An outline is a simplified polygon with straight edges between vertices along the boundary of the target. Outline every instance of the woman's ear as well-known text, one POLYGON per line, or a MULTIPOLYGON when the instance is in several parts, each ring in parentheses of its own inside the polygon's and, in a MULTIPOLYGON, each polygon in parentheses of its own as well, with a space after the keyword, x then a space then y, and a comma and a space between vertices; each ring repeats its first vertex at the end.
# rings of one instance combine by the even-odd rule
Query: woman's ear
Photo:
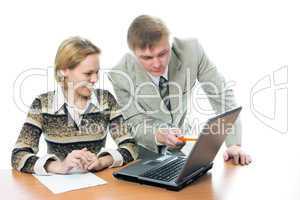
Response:
POLYGON ((62 76, 65 76, 65 74, 64 70, 59 70, 59 71, 62 76))
POLYGON ((61 75, 65 78, 69 75, 69 71, 71 70, 68 69, 63 69, 59 70, 61 75))
POLYGON ((57 73, 58 80, 59 82, 63 82, 65 78, 65 74, 63 70, 57 70, 56 74, 57 73))

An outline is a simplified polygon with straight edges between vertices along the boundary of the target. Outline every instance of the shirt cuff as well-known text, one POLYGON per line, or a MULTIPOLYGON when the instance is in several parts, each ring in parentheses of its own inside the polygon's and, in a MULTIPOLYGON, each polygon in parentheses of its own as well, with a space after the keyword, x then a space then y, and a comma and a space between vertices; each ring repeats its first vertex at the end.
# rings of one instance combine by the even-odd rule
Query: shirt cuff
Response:
POLYGON ((46 164, 48 160, 52 159, 53 160, 59 160, 57 156, 53 154, 48 154, 44 156, 39 158, 36 162, 34 166, 34 173, 37 175, 51 175, 51 173, 48 173, 45 168, 45 164, 46 164))
POLYGON ((100 152, 96 155, 99 157, 103 156, 108 154, 112 156, 113 160, 113 163, 109 168, 122 166, 123 164, 123 158, 119 151, 115 149, 108 149, 102 148, 100 152))

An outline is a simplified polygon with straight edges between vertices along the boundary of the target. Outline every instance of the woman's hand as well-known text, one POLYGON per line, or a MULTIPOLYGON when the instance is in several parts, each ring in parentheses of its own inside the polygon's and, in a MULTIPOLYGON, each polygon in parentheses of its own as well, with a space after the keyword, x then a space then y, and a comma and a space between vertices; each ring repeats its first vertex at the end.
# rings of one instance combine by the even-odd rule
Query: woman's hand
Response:
POLYGON ((92 153, 85 148, 84 149, 78 150, 74 150, 70 153, 67 156, 63 161, 52 161, 47 164, 46 167, 47 172, 61 174, 67 174, 73 171, 79 171, 83 172, 84 171, 88 171, 88 167, 93 163, 98 160, 96 155, 92 153))
POLYGON ((96 160, 88 166, 88 170, 91 171, 98 171, 108 167, 112 165, 113 163, 113 159, 111 155, 108 155, 101 157, 96 160))

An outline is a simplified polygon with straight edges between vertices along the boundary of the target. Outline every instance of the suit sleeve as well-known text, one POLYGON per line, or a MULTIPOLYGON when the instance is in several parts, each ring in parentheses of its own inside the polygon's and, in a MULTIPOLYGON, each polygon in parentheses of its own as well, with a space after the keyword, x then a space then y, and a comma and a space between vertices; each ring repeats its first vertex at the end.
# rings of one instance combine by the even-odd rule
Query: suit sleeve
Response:
MULTIPOLYGON (((209 101, 213 108, 218 114, 236 107, 237 105, 235 101, 233 90, 229 86, 226 82, 224 77, 218 71, 216 67, 209 59, 206 55, 202 47, 198 44, 197 44, 199 52, 198 69, 197 79, 201 84, 202 88, 207 95, 209 101)), ((241 122, 238 116, 234 126, 231 132, 226 139, 226 146, 237 145, 241 145, 241 122)))

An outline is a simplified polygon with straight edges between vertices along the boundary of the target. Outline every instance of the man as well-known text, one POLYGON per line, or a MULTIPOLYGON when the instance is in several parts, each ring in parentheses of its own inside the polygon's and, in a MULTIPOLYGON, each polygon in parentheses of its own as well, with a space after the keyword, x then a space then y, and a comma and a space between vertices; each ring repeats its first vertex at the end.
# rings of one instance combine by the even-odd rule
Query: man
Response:
MULTIPOLYGON (((169 30, 160 19, 145 15, 135 18, 129 28, 127 38, 128 45, 133 54, 126 54, 119 63, 109 74, 110 79, 113 85, 119 104, 123 107, 122 113, 126 121, 132 126, 132 130, 138 143, 143 146, 155 152, 163 152, 166 148, 169 150, 179 149, 185 144, 179 137, 186 133, 185 124, 185 120, 187 112, 187 100, 197 80, 200 82, 214 110, 219 113, 230 109, 236 107, 232 90, 226 87, 224 78, 206 56, 202 48, 196 39, 185 40, 174 38, 171 46, 169 40, 169 30)), ((226 140, 227 149, 224 154, 224 160, 233 159, 235 164, 249 164, 252 158, 241 150, 241 123, 238 119, 226 140)))

